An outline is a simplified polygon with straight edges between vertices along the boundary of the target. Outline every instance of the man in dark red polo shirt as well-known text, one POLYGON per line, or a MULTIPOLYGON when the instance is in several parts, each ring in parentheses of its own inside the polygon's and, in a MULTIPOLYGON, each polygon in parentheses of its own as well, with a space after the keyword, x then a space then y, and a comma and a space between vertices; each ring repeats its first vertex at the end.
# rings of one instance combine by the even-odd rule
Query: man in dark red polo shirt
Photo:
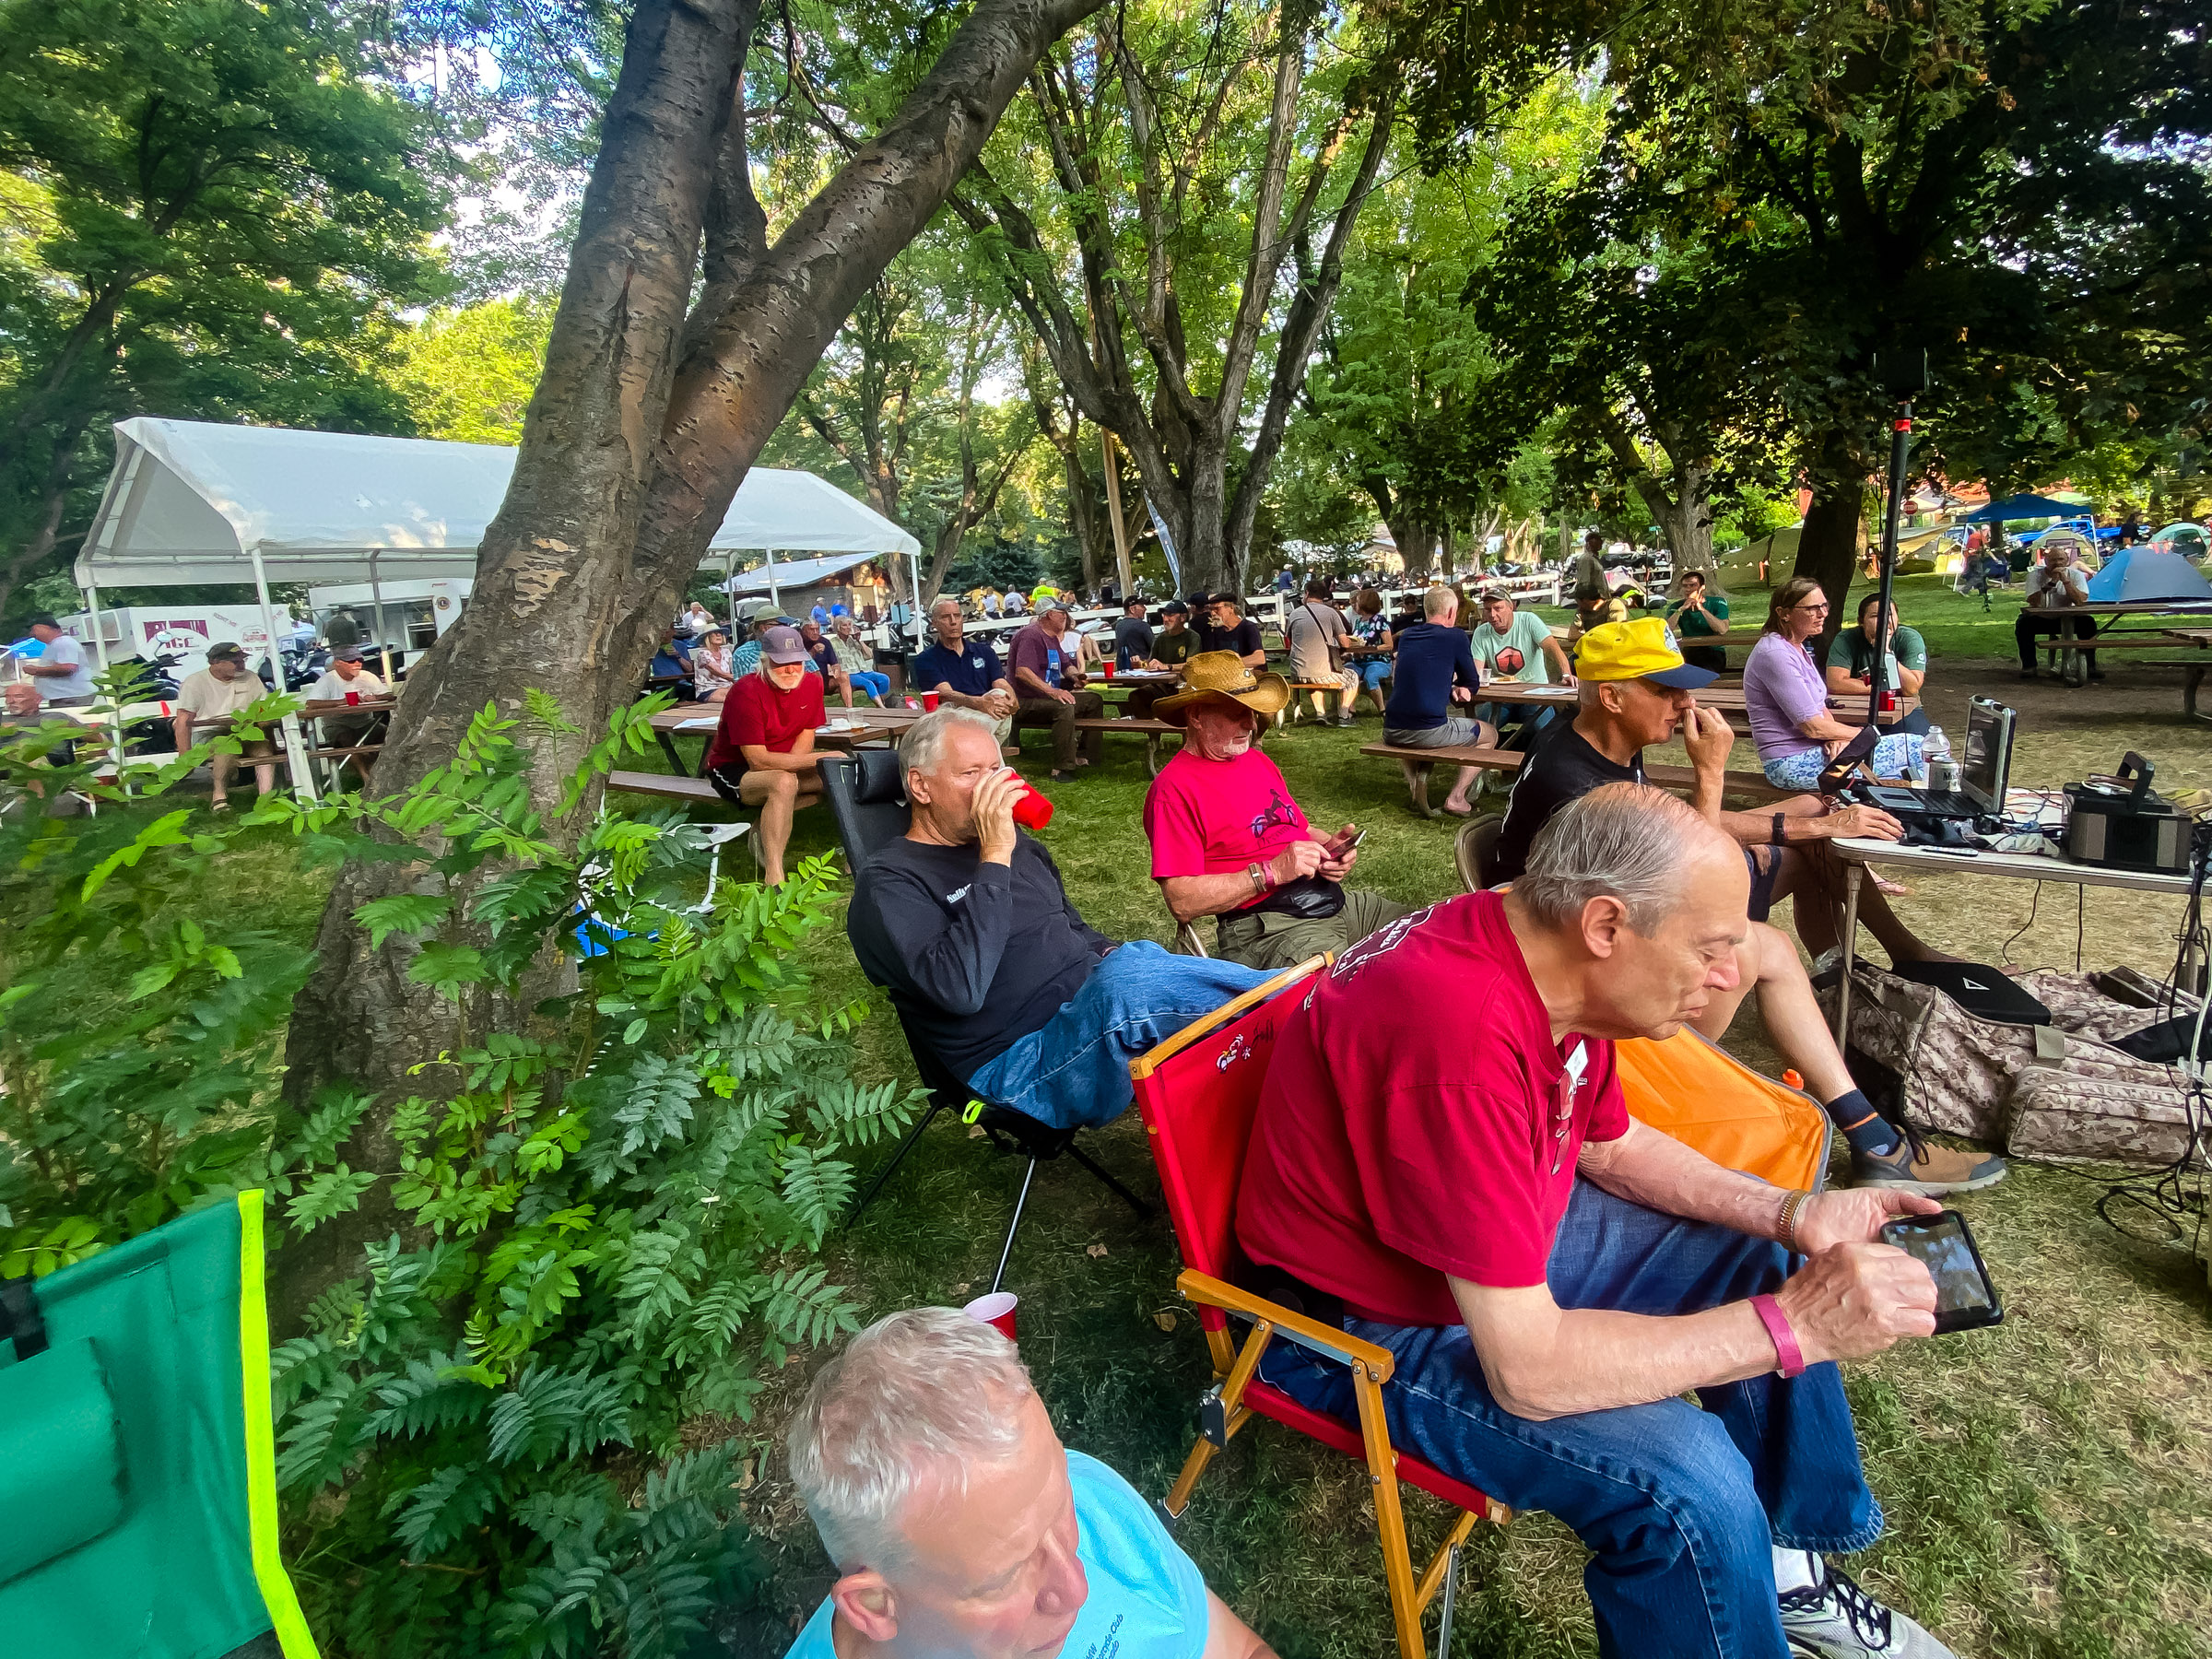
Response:
POLYGON ((739 677, 722 705, 720 722, 705 757, 704 775, 725 800, 760 809, 757 829, 764 880, 779 886, 784 877, 783 859, 795 809, 814 804, 822 794, 813 731, 827 721, 822 676, 807 672, 808 653, 797 629, 777 625, 762 636, 759 671, 739 677))
MULTIPOLYGON (((1397 1365, 1382 1394, 1394 1443, 1513 1506, 1556 1513, 1596 1553, 1586 1577, 1602 1653, 1647 1659, 1936 1658, 1947 1651, 1910 1619, 1877 1605, 1820 1558, 1869 1546, 1883 1518, 1862 1477, 1852 1419, 1835 1364, 1933 1331, 1936 1289, 1924 1266, 1877 1238, 1892 1216, 1935 1212, 1933 1199, 1884 1188, 1789 1194, 1720 1166, 1628 1116, 1614 1065, 1614 1039, 1671 1036, 1735 982, 1749 881, 1735 842, 1670 794, 1618 782, 1591 792, 1556 813, 1511 892, 1462 896, 1390 924, 1344 953, 1288 1017, 1265 1086, 1239 1198, 1237 1237, 1262 1273, 1287 1274, 1306 1311, 1391 1349, 1397 1365)), ((1261 1374, 1312 1407, 1356 1416, 1347 1373, 1278 1342, 1261 1374)))

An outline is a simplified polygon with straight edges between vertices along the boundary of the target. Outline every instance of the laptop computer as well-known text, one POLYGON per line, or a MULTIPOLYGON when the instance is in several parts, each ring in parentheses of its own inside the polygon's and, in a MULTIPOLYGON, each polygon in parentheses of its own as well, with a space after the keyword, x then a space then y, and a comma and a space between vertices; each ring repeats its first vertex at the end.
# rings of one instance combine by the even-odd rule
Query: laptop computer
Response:
POLYGON ((2004 817, 2017 717, 2016 711, 1983 697, 1970 700, 1959 790, 1936 791, 1872 785, 1857 793, 1860 798, 1909 824, 1916 820, 1998 818, 2004 817))

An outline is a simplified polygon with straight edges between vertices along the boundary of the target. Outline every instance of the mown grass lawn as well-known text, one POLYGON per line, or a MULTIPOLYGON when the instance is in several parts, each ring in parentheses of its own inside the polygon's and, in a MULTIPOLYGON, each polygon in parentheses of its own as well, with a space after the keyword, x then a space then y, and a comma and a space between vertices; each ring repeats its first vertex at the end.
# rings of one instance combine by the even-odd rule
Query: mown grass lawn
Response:
MULTIPOLYGON (((1913 1345, 1847 1371, 1870 1479, 1890 1519, 1890 1535, 1861 1562, 1865 1579, 1925 1620, 1968 1659, 2174 1659, 2212 1650, 2212 1324, 2203 1268, 2149 1212, 2124 1210, 2125 1234, 2096 1215, 2104 1186, 2076 1172, 2020 1166, 2001 1187, 1963 1199, 2009 1307, 2003 1328, 1913 1345)), ((1194 1323, 1172 1299, 1176 1255, 1163 1219, 1135 1217, 1070 1162, 1040 1171, 1007 1280, 1022 1298, 1022 1347, 1067 1441, 1115 1465, 1148 1494, 1164 1491, 1189 1444, 1206 1366, 1194 1323)), ((1288 1659, 1363 1659, 1394 1652, 1364 1474, 1263 1423, 1242 1435, 1203 1481, 1179 1533, 1211 1581, 1288 1659)), ((2077 692, 2018 684, 2007 665, 2013 603, 1999 595, 1993 617, 1924 579, 1904 583, 1906 618, 1931 626, 1936 718, 1955 726, 1970 689, 2006 697, 2024 711, 2018 778, 2057 783, 2141 747, 2171 783, 2204 782, 2212 741, 2182 721, 2174 670, 2116 665, 2110 682, 2077 692)), ((872 1315, 918 1302, 958 1302, 987 1287, 1021 1169, 942 1120, 837 1249, 837 1267, 872 1315)), ((1301 727, 1267 741, 1314 821, 1369 826, 1358 879, 1413 902, 1452 891, 1451 824, 1412 818, 1394 764, 1358 756, 1380 734, 1371 713, 1353 733, 1301 727)), ((1464 1656, 1590 1654, 1579 1543, 1547 1516, 1477 1532, 1468 1556, 1455 1652, 1464 1656)), ((1061 809, 1044 835, 1084 914, 1116 937, 1168 937, 1137 821, 1146 782, 1140 743, 1112 741, 1100 769, 1053 792, 1061 809)), ((748 1512, 771 1560, 760 1606, 734 1612, 706 1652, 779 1655, 830 1575, 770 1446, 782 1406, 806 1372, 801 1360, 764 1399, 748 1512)), ((2071 964, 2077 946, 2075 888, 2031 889, 1956 877, 1920 879, 1902 906, 1931 939, 1983 960, 2071 964)), ((272 833, 224 866, 224 895, 239 923, 311 939, 326 880, 272 833)), ((2081 960, 2162 971, 2173 954, 2174 901, 2099 891, 2078 912, 2081 960)), ((1093 1137, 1096 1154, 1141 1194, 1158 1194, 1135 1114, 1093 1137)), ((913 1075, 888 1016, 863 1027, 860 1062, 871 1078, 913 1075)), ((862 989, 851 954, 833 933, 807 950, 814 971, 836 987, 862 989)), ((1440 1508, 1409 1492, 1418 1554, 1442 1524, 1440 1508)), ((1729 1041, 1755 1064, 1773 1065, 1748 1013, 1729 1041)), ((802 815, 799 851, 834 844, 826 812, 802 815)), ((1447 1023, 1482 1017, 1439 985, 1432 1017, 1447 1023)), ((78 965, 86 997, 114 994, 94 959, 78 965)), ((1023 768, 1041 778, 1041 751, 1031 748, 1023 768)))

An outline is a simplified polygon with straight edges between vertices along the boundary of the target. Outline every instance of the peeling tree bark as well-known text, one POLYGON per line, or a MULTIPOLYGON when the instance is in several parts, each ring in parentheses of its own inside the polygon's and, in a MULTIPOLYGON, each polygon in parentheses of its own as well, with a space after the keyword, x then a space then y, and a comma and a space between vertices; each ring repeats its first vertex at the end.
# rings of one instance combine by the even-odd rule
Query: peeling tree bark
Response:
MULTIPOLYGON (((449 757, 468 720, 488 702, 514 711, 525 688, 552 693, 581 732, 548 746, 532 790, 547 808, 617 702, 633 697, 656 637, 747 472, 854 302, 942 203, 1041 54, 1100 0, 982 0, 882 133, 861 148, 770 247, 748 182, 737 99, 759 0, 641 0, 627 29, 623 62, 509 494, 483 541, 471 606, 409 676, 376 777, 380 789, 401 791, 449 757), (704 242, 707 257, 700 307, 685 314, 704 242)), ((393 1170, 388 1111, 411 1085, 404 1068, 443 1042, 452 1009, 406 976, 412 952, 395 937, 375 951, 353 915, 365 900, 418 888, 429 878, 412 865, 350 865, 334 887, 318 932, 319 970, 295 1007, 288 1045, 288 1096, 301 1101, 326 1079, 355 1079, 382 1097, 344 1154, 354 1169, 393 1170)), ((280 1262, 277 1320, 288 1324, 326 1284, 354 1269, 360 1244, 393 1230, 394 1214, 381 1186, 360 1211, 328 1223, 280 1262)), ((526 1011, 563 971, 551 961, 509 1012, 526 1011)))

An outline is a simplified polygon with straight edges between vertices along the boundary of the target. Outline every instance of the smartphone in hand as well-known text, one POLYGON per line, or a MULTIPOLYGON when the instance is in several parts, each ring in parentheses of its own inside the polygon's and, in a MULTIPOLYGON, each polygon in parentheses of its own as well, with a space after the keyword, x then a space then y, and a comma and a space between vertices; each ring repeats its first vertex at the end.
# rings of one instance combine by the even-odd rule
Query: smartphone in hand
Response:
POLYGON ((2004 1320, 2002 1306, 1964 1218, 1957 1210, 1946 1209, 1936 1214, 1900 1218, 1886 1224, 1879 1231, 1882 1241, 1900 1248, 1928 1267, 1937 1290, 1936 1334, 1991 1326, 2004 1320))

